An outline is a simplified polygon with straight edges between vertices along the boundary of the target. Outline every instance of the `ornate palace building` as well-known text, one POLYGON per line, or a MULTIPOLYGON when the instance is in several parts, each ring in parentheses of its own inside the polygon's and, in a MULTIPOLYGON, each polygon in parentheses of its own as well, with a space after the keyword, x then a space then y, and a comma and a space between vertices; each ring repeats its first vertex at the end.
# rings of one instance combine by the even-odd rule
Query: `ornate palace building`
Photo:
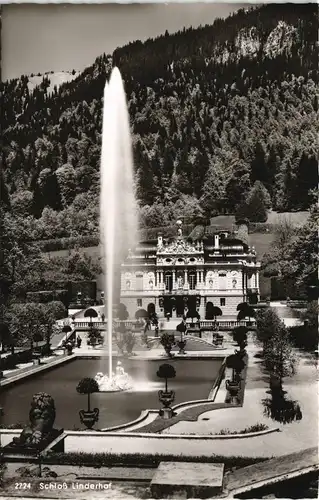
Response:
POLYGON ((130 318, 134 318, 138 309, 144 309, 150 312, 156 312, 159 317, 165 317, 169 312, 172 317, 181 317, 189 310, 197 310, 202 320, 208 317, 208 310, 213 306, 219 307, 225 319, 235 319, 237 315, 237 305, 243 302, 257 303, 259 298, 259 274, 260 264, 257 260, 255 250, 226 231, 216 233, 212 235, 204 235, 201 240, 192 241, 182 236, 182 221, 177 221, 178 230, 175 239, 165 240, 160 234, 155 241, 141 242, 134 251, 130 251, 128 257, 122 265, 121 278, 121 302, 126 305, 130 318))

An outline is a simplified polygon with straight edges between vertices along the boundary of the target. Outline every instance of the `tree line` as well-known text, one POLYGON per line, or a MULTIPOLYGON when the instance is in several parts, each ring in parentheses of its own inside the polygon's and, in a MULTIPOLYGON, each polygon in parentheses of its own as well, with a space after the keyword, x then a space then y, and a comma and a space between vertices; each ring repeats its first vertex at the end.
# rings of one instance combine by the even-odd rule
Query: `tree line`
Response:
POLYGON ((264 220, 269 206, 278 211, 307 210, 311 203, 310 191, 315 187, 317 176, 316 144, 318 103, 317 40, 318 16, 315 4, 289 5, 270 5, 239 11, 226 19, 217 19, 212 26, 186 29, 142 42, 134 42, 116 50, 112 56, 104 54, 75 79, 49 93, 50 74, 44 76, 40 85, 29 91, 28 76, 2 83, 1 102, 3 134, 3 157, 4 181, 8 184, 13 211, 40 219, 42 215, 74 221, 66 224, 64 233, 92 231, 98 227, 99 166, 101 139, 103 88, 113 65, 117 65, 123 74, 130 114, 134 153, 135 181, 141 224, 146 227, 157 213, 157 225, 163 225, 185 206, 193 213, 210 216, 221 213, 248 213, 251 218, 254 211, 243 206, 250 197, 259 205, 258 220, 264 220))

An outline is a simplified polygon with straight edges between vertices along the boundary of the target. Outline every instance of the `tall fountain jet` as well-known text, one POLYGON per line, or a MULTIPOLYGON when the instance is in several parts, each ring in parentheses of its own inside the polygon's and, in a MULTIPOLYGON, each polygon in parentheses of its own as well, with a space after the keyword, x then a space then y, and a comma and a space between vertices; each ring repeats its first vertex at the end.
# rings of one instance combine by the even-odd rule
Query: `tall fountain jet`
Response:
POLYGON ((112 349, 113 319, 113 305, 119 302, 120 282, 120 270, 122 261, 128 255, 128 250, 135 247, 137 243, 137 233, 138 227, 134 187, 133 166, 133 158, 128 110, 122 78, 119 69, 114 67, 109 82, 105 86, 104 94, 101 165, 100 218, 100 232, 104 270, 107 310, 108 365, 108 386, 117 389, 113 374, 112 349))

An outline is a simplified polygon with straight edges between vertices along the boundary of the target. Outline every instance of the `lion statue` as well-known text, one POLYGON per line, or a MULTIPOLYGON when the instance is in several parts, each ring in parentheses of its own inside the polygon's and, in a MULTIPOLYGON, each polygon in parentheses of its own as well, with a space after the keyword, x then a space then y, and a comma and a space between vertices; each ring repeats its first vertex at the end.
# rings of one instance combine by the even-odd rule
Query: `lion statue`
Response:
POLYGON ((54 400, 49 394, 42 392, 33 395, 29 416, 30 424, 22 432, 19 438, 13 438, 13 444, 17 446, 30 447, 36 447, 44 440, 49 437, 52 431, 56 415, 54 400))

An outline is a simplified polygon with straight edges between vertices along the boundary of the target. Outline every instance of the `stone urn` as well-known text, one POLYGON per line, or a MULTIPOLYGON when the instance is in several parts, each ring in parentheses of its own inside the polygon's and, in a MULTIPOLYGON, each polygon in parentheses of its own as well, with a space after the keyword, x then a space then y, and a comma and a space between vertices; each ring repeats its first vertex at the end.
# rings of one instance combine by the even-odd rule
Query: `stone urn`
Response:
POLYGON ((236 381, 226 380, 226 389, 228 392, 230 396, 231 402, 235 399, 237 399, 240 388, 240 382, 236 381))
POLYGON ((183 339, 184 340, 181 340, 177 341, 177 344, 179 348, 179 353, 177 354, 183 355, 187 354, 185 352, 185 347, 187 343, 187 341, 183 339))
POLYGON ((80 410, 79 414, 80 416, 81 423, 87 427, 88 429, 92 429, 92 428, 97 422, 99 418, 99 409, 97 408, 92 409, 94 410, 80 410))
POLYGON ((164 391, 160 390, 159 392, 158 390, 159 401, 163 404, 164 408, 161 409, 159 413, 164 419, 168 419, 172 417, 174 413, 171 407, 171 405, 173 402, 175 398, 175 391, 172 390, 168 391, 164 391))
POLYGON ((161 403, 162 403, 164 407, 168 407, 171 406, 171 405, 175 399, 175 391, 172 390, 168 391, 164 391, 160 390, 158 393, 159 399, 161 403))
POLYGON ((72 355, 73 353, 73 347, 71 343, 69 341, 65 346, 65 351, 67 354, 68 355, 72 355))

